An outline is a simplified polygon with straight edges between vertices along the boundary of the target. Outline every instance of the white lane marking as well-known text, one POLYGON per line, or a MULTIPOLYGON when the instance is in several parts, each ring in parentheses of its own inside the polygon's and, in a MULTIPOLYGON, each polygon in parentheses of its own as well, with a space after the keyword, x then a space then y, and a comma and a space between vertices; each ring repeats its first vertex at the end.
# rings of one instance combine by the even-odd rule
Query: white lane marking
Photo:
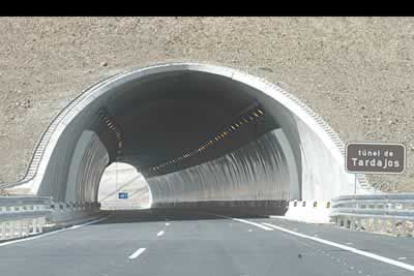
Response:
POLYGON ((110 216, 105 217, 97 220, 96 220, 84 223, 84 224, 75 225, 69 228, 72 229, 77 229, 82 227, 85 226, 99 222, 104 220, 108 218, 110 216))
POLYGON ((1 247, 22 242, 33 240, 51 235, 70 230, 73 230, 81 227, 84 226, 99 222, 107 219, 110 216, 106 216, 106 217, 88 222, 83 224, 75 225, 71 227, 56 230, 42 234, 37 235, 32 237, 24 238, 16 240, 0 243, 0 247, 1 247))
POLYGON ((171 224, 169 223, 165 223, 166 226, 169 226, 171 224))
POLYGON ((133 254, 129 256, 129 259, 134 259, 136 258, 143 253, 146 249, 147 248, 139 248, 138 250, 133 253, 133 254))
POLYGON ((252 229, 249 229, 248 232, 252 232, 252 229))
POLYGON ((273 229, 269 227, 261 225, 262 224, 257 223, 242 219, 235 218, 219 215, 215 215, 215 216, 224 218, 231 219, 235 221, 241 222, 243 223, 252 225, 262 229, 266 231, 273 231, 273 229))
POLYGON ((158 236, 162 236, 164 234, 164 230, 162 230, 158 232, 157 235, 158 236))
POLYGON ((368 252, 363 251, 358 249, 341 244, 318 238, 310 236, 300 233, 296 232, 268 223, 262 223, 262 224, 277 230, 284 232, 303 238, 312 240, 317 242, 335 247, 355 253, 375 260, 402 268, 410 271, 414 271, 414 266, 385 257, 375 254, 368 252))

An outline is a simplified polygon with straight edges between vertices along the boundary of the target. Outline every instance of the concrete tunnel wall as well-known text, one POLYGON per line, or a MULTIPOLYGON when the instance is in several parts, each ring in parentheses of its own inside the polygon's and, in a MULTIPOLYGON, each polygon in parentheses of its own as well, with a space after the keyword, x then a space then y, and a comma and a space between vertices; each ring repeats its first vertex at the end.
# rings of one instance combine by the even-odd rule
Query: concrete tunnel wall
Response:
POLYGON ((171 203, 176 204, 182 202, 188 203, 193 202, 257 201, 259 202, 285 199, 299 196, 298 179, 292 179, 297 176, 295 162, 289 146, 282 131, 279 129, 268 133, 251 143, 231 153, 217 159, 186 169, 172 173, 155 177, 148 179, 153 199, 152 206, 165 206, 171 203), (293 175, 285 173, 291 171, 293 175))
MULTIPOLYGON (((212 160, 160 175, 150 175, 146 177, 152 192, 153 205, 174 204, 187 202, 285 200, 297 199, 308 200, 328 200, 335 196, 353 193, 354 185, 354 176, 344 172, 343 144, 337 136, 311 109, 289 94, 278 87, 263 80, 226 67, 189 63, 174 63, 157 65, 114 76, 90 88, 77 98, 54 120, 40 142, 25 179, 16 184, 22 187, 29 187, 32 193, 40 195, 52 195, 55 201, 88 202, 96 202, 99 186, 99 181, 106 166, 113 162, 115 149, 107 133, 102 131, 99 110, 125 91, 123 87, 138 81, 132 93, 141 93, 148 78, 156 76, 156 81, 163 82, 163 74, 179 72, 195 72, 226 79, 236 84, 242 84, 247 88, 243 93, 255 98, 263 108, 277 123, 278 127, 243 145, 212 160)), ((369 192, 357 182, 359 193, 369 192)))

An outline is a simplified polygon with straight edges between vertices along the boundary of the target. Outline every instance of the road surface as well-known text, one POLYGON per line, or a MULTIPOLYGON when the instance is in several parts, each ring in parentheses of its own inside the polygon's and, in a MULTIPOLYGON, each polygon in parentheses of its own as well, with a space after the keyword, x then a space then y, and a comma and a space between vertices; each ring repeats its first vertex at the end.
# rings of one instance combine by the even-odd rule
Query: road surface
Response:
POLYGON ((398 238, 341 230, 328 225, 317 225, 294 222, 275 218, 249 217, 225 213, 216 214, 200 212, 144 211, 116 211, 100 222, 56 232, 52 232, 34 239, 0 244, 0 275, 15 276, 74 276, 149 275, 212 276, 307 275, 352 275, 365 276, 414 275, 410 269, 414 269, 414 240, 410 238, 398 238))

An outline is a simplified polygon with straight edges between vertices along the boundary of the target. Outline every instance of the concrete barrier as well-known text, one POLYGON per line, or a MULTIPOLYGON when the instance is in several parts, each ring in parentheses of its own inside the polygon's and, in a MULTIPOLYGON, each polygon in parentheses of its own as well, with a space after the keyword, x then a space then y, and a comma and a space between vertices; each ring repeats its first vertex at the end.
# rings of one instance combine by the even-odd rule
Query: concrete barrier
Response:
POLYGON ((331 210, 331 201, 302 201, 294 200, 289 202, 288 210, 285 215, 286 218, 294 220, 312 223, 329 223, 330 219, 329 215, 331 210))

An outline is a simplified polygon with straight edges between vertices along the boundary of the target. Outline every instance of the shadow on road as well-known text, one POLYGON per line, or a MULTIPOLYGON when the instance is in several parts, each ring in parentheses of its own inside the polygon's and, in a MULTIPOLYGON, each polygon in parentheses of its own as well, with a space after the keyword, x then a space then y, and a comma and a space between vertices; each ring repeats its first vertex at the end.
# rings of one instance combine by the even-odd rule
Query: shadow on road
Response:
POLYGON ((193 209, 189 210, 179 209, 159 209, 137 210, 127 210, 105 211, 109 216, 107 219, 95 224, 131 223, 147 222, 168 221, 181 221, 206 220, 227 219, 221 216, 240 218, 266 218, 269 216, 253 212, 250 210, 236 209, 238 210, 224 209, 205 209, 202 208, 198 209, 193 209))

